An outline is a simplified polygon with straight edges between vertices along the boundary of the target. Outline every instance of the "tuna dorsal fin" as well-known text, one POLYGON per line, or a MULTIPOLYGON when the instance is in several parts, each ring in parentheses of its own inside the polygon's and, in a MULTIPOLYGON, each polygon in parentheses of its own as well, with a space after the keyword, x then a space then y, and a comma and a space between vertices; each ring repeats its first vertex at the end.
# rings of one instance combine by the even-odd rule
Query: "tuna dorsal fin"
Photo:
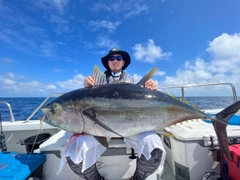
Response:
POLYGON ((155 68, 154 68, 145 75, 137 84, 138 85, 144 87, 145 82, 152 78, 153 74, 156 72, 157 68, 156 66, 155 68))
POLYGON ((106 74, 100 70, 99 66, 95 65, 92 73, 92 77, 93 77, 95 81, 95 85, 102 85, 107 84, 106 78, 106 74))

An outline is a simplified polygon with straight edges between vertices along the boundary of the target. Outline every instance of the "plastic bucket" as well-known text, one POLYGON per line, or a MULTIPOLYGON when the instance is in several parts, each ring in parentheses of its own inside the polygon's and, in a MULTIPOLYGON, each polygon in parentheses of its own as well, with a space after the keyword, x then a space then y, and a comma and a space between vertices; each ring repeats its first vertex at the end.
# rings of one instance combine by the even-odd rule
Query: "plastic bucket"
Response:
POLYGON ((43 133, 33 136, 31 136, 25 139, 25 140, 20 144, 25 145, 26 150, 27 152, 31 152, 31 154, 34 150, 39 148, 39 145, 46 141, 51 135, 50 133, 43 133))

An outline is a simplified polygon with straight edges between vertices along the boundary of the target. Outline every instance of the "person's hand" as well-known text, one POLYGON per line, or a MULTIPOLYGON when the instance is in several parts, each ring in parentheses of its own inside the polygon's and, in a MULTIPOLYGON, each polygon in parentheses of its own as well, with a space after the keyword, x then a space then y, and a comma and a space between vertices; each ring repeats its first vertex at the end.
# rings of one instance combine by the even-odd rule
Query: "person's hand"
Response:
POLYGON ((84 81, 84 86, 85 88, 88 87, 94 86, 95 82, 95 80, 91 77, 93 76, 88 76, 84 81))
POLYGON ((145 82, 145 88, 153 90, 156 90, 157 89, 157 85, 156 82, 151 79, 149 79, 149 80, 145 82))

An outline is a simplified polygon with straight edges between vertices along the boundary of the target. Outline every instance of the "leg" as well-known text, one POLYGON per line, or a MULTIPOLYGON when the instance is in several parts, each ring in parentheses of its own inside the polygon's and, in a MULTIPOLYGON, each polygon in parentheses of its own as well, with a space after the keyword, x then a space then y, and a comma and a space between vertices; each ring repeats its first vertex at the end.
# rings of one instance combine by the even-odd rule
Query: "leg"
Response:
POLYGON ((85 180, 101 180, 102 178, 97 169, 96 164, 94 164, 88 168, 83 172, 82 171, 82 162, 78 164, 76 164, 71 160, 69 156, 67 157, 66 158, 68 163, 71 169, 82 178, 85 180))
POLYGON ((62 154, 61 160, 57 174, 59 174, 66 163, 67 162, 72 170, 82 178, 80 179, 91 180, 98 180, 102 179, 96 167, 96 161, 106 149, 106 148, 101 145, 94 137, 90 135, 80 134, 73 134, 68 140, 65 144, 65 149, 63 153, 62 154))
POLYGON ((149 176, 155 172, 159 167, 162 157, 162 150, 156 148, 151 152, 151 156, 149 160, 146 159, 144 155, 141 155, 141 157, 137 159, 137 165, 136 170, 133 177, 132 176, 132 180, 144 180, 149 176))
MULTIPOLYGON (((137 166, 134 175, 131 179, 134 180, 144 180, 149 176, 155 172, 159 167, 163 167, 166 155, 166 152, 162 143, 161 139, 156 133, 152 131, 153 132, 147 132, 132 136, 127 139, 125 138, 124 140, 128 146, 132 147, 138 153, 137 166)), ((160 174, 163 172, 159 172, 160 174)))

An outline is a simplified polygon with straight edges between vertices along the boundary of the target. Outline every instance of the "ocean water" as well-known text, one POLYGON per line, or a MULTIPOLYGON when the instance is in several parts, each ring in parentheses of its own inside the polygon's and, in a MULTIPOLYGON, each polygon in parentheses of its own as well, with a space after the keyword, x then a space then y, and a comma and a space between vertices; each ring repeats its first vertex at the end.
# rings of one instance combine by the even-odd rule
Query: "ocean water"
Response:
MULTIPOLYGON (((3 101, 9 103, 11 106, 14 117, 16 121, 19 120, 25 120, 31 115, 34 110, 38 108, 38 106, 47 98, 43 97, 23 97, 5 98, 1 98, 0 96, 0 102, 3 101)), ((0 103, 0 110, 2 121, 10 121, 11 119, 11 118, 8 107, 7 105, 0 103)), ((40 111, 38 111, 31 119, 37 120, 41 116, 44 114, 40 111)), ((53 100, 54 98, 50 99, 45 103, 47 103, 53 100)))
MULTIPOLYGON (((0 101, 8 102, 11 106, 14 116, 15 120, 26 120, 32 113, 45 99, 44 97, 28 97, 30 98, 24 97, 4 98, 0 97, 0 101)), ((209 109, 224 108, 233 103, 234 101, 233 97, 186 97, 184 101, 188 100, 189 104, 193 104, 196 106, 194 107, 199 107, 202 109, 209 109)), ((10 121, 11 117, 8 108, 5 104, 0 103, 0 109, 1 117, 2 121, 10 121)), ((41 111, 38 111, 31 119, 37 120, 41 116, 43 115, 41 111)), ((55 98, 51 98, 47 103, 53 100, 55 98)))

